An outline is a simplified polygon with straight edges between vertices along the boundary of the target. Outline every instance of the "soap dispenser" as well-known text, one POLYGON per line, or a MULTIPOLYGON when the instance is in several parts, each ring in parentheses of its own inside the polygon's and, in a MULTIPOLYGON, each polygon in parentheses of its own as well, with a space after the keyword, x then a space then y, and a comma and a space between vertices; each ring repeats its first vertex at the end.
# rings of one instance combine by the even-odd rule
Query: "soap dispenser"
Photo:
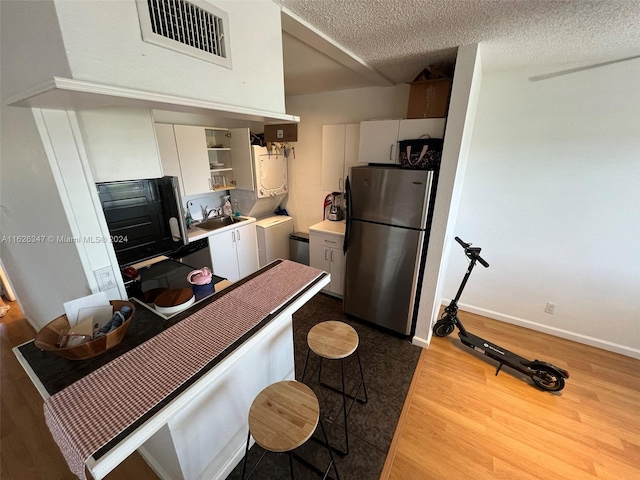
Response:
POLYGON ((231 217, 233 214, 233 210, 230 201, 230 196, 224 196, 225 201, 223 207, 223 215, 231 217))

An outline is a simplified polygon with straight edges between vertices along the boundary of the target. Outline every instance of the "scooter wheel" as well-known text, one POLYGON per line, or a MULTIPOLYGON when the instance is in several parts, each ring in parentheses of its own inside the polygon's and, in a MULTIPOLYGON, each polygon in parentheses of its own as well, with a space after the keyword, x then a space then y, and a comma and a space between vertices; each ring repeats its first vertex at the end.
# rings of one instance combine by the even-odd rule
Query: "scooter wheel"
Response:
POLYGON ((538 387, 546 391, 559 391, 563 389, 565 385, 564 379, 554 369, 545 367, 538 367, 531 378, 538 387))
POLYGON ((440 320, 435 323, 433 329, 433 333, 438 337, 445 337, 452 333, 455 327, 453 323, 447 320, 440 320))

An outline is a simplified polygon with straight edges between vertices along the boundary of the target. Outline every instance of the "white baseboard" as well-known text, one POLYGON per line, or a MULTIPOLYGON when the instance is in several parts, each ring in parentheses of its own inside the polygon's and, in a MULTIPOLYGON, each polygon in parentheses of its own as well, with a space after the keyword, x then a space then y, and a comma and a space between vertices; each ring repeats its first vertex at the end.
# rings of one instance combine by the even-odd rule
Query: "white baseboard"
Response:
MULTIPOLYGON (((459 309, 500 321, 520 326, 555 336, 602 349, 634 358, 640 359, 640 350, 631 347, 610 342, 585 335, 553 327, 528 320, 482 308, 467 304, 459 303, 459 309)), ((442 304, 447 305, 451 302, 443 299, 442 304)), ((414 337, 414 344, 417 344, 414 337)))
POLYGON ((419 347, 427 349, 429 348, 429 342, 425 339, 415 336, 414 336, 411 341, 413 345, 419 346, 419 347))

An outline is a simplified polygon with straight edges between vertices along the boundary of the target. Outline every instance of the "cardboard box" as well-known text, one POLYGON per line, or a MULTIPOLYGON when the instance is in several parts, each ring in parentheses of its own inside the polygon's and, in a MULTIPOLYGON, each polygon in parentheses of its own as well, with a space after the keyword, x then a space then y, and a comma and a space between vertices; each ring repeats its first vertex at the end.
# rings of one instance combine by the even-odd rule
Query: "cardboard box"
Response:
POLYGON ((264 128, 264 142, 297 142, 297 131, 298 123, 293 124, 265 125, 264 128))
POLYGON ((410 90, 407 114, 406 119, 431 118, 439 118, 447 116, 451 86, 451 78, 438 78, 440 79, 421 80, 415 81, 410 83, 410 90))

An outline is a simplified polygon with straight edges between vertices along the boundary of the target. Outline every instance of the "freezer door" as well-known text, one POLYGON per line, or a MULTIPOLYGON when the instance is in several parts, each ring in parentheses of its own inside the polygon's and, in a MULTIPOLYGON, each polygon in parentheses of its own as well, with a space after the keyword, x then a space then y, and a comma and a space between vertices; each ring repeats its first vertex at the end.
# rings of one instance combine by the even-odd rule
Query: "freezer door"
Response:
POLYGON ((397 168, 364 166, 352 168, 350 176, 350 204, 351 208, 350 217, 355 219, 411 228, 425 228, 427 207, 426 203, 432 180, 432 171, 420 170, 409 170, 397 168))
POLYGON ((352 233, 346 256, 346 276, 344 292, 344 309, 346 313, 406 335, 410 333, 414 299, 415 279, 420 246, 424 235, 422 231, 381 225, 365 222, 353 221, 351 225, 352 233))

